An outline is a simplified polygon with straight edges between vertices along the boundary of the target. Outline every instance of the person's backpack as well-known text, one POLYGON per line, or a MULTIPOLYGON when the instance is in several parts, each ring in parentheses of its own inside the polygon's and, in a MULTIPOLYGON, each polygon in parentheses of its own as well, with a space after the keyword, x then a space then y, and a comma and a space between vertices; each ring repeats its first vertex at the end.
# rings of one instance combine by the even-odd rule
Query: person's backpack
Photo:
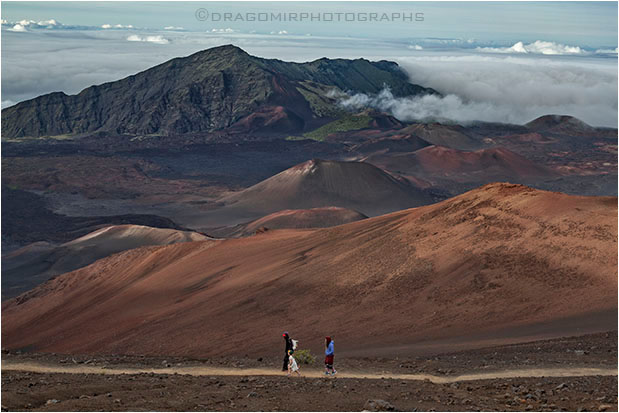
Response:
POLYGON ((297 349, 298 341, 298 340, 291 339, 292 343, 292 350, 296 350, 297 349))

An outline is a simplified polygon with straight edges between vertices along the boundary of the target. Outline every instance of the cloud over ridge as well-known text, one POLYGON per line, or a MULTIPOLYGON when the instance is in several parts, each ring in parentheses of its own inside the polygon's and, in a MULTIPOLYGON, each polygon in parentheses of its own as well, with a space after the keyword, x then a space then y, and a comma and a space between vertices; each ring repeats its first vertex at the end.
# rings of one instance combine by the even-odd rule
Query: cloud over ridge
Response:
POLYGON ((382 108, 405 120, 430 119, 448 119, 463 123, 477 120, 498 122, 525 123, 539 116, 549 114, 565 114, 575 116, 592 125, 617 127, 617 48, 601 46, 596 50, 550 42, 515 43, 507 53, 476 50, 482 45, 471 39, 408 39, 404 42, 372 41, 360 39, 317 37, 302 40, 281 30, 281 35, 242 33, 231 27, 202 29, 198 32, 184 31, 179 27, 162 25, 155 30, 108 24, 102 26, 67 26, 53 19, 39 21, 25 20, 18 22, 2 21, 3 39, 2 71, 3 106, 59 90, 72 95, 89 86, 120 79, 175 57, 185 56, 210 47, 233 43, 254 55, 296 61, 306 61, 322 57, 339 58, 366 58, 370 60, 396 60, 409 75, 411 82, 438 90, 444 97, 390 99, 388 95, 368 96, 366 104, 382 108), (148 42, 158 45, 175 44, 168 47, 144 47, 148 42), (37 53, 24 54, 22 50, 33 50, 37 53), (57 30, 67 30, 60 38, 57 30))
POLYGON ((564 61, 510 58, 470 56, 446 56, 431 58, 401 58, 398 63, 408 72, 411 82, 438 90, 443 96, 430 95, 426 96, 395 98, 387 88, 375 96, 357 94, 341 101, 343 106, 353 109, 371 107, 391 113, 398 119, 406 121, 431 120, 447 120, 462 123, 480 121, 523 124, 545 114, 562 114, 574 116, 592 125, 617 127, 617 81, 616 62, 576 64, 564 61))
POLYGON ((127 37, 127 41, 138 42, 146 42, 160 44, 168 44, 169 40, 160 35, 151 35, 145 36, 135 35, 131 35, 127 37))

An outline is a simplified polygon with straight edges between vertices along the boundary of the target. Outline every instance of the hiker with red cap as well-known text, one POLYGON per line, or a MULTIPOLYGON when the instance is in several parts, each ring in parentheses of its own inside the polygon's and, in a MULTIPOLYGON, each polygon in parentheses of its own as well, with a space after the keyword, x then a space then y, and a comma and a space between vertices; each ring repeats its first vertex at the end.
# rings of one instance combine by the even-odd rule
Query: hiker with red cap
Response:
POLYGON ((330 375, 328 374, 334 375, 338 372, 333 368, 334 360, 334 342, 329 335, 325 339, 325 375, 330 375))
POLYGON ((284 332, 282 335, 285 341, 285 354, 284 358, 282 371, 288 371, 289 359, 289 354, 293 354, 291 353, 294 352, 295 346, 294 340, 291 339, 288 333, 289 332, 284 332))

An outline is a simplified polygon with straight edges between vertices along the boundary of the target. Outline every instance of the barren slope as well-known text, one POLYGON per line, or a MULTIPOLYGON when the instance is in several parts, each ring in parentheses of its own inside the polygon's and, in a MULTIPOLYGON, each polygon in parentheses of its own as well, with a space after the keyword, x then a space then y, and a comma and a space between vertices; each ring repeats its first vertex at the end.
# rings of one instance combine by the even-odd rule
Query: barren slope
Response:
POLYGON ((565 133, 570 135, 587 134, 592 134, 595 132, 595 128, 574 117, 565 115, 545 115, 535 119, 524 125, 529 129, 537 131, 543 131, 559 133, 565 133))
POLYGON ((28 290, 56 275, 75 270, 90 264, 101 258, 111 255, 118 252, 149 245, 167 245, 182 242, 208 240, 208 237, 195 232, 156 228, 138 225, 116 225, 102 228, 72 241, 59 245, 42 242, 34 243, 2 256, 2 299, 15 296, 28 290))
POLYGON ((519 155, 504 148, 493 148, 474 151, 463 151, 440 146, 429 146, 413 152, 390 154, 377 154, 367 157, 366 161, 385 169, 398 173, 412 174, 421 177, 442 179, 446 178, 461 182, 486 182, 502 180, 518 181, 539 178, 553 178, 559 174, 543 166, 538 165, 519 155))
POLYGON ((373 216, 421 205, 433 203, 430 195, 412 184, 408 180, 393 176, 370 164, 359 162, 342 162, 315 159, 299 164, 244 190, 219 199, 225 205, 213 211, 201 213, 199 219, 202 223, 194 225, 199 228, 218 227, 243 223, 284 209, 305 209, 327 207, 331 206, 352 209, 368 216, 373 216))
POLYGON ((469 150, 479 148, 482 144, 475 139, 474 140, 472 132, 459 125, 445 125, 438 123, 430 124, 414 124, 397 131, 400 133, 410 133, 432 144, 463 150, 469 150))
POLYGON ((326 229, 270 231, 257 236, 214 243, 197 242, 136 249, 112 256, 83 269, 62 276, 2 305, 2 339, 4 348, 26 348, 38 351, 183 355, 256 354, 279 350, 282 330, 289 330, 304 348, 320 351, 323 336, 334 335, 340 354, 394 354, 411 352, 441 342, 473 347, 501 341, 522 341, 537 337, 566 336, 615 328, 617 317, 617 199, 613 197, 579 197, 540 191, 517 185, 492 184, 440 203, 326 229))
POLYGON ((212 231, 208 231, 210 235, 221 237, 243 236, 252 235, 263 230, 284 229, 317 228, 326 228, 360 220, 368 217, 356 211, 350 209, 335 207, 324 207, 322 208, 316 208, 300 210, 283 210, 244 224, 240 224, 233 227, 226 227, 212 231))

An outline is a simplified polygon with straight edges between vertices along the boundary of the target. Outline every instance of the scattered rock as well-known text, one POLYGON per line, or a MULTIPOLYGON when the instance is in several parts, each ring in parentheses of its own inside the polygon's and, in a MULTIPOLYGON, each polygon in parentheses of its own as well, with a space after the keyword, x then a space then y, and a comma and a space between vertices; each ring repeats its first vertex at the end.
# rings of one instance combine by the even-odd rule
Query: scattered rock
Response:
POLYGON ((610 411, 614 410, 614 406, 607 404, 603 404, 598 407, 598 411, 604 412, 605 411, 610 411))
POLYGON ((556 390, 560 390, 568 387, 566 383, 563 383, 559 384, 556 388, 556 390))
POLYGON ((55 404, 59 402, 59 400, 55 399, 50 399, 46 401, 46 405, 48 405, 55 404))
POLYGON ((376 399, 378 400, 367 400, 363 408, 363 410, 376 412, 377 411, 397 411, 396 407, 390 403, 384 400, 376 399))
POLYGON ((247 395, 247 398, 258 397, 258 393, 253 391, 251 392, 247 395))

